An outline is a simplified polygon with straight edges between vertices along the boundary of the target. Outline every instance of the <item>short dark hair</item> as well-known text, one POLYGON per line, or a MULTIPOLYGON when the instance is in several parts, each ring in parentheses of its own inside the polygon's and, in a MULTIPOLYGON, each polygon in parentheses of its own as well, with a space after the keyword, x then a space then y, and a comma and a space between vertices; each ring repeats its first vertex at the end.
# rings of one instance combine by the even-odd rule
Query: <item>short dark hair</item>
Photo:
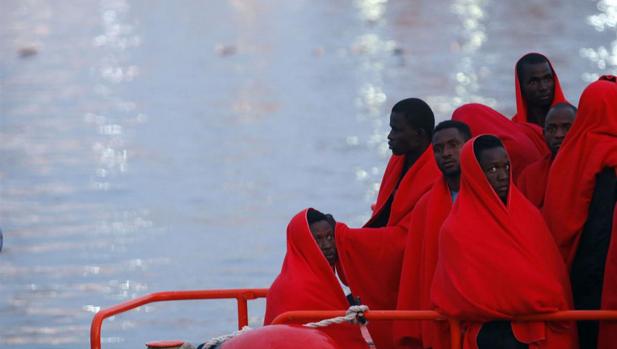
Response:
POLYGON ((408 123, 416 130, 423 130, 429 139, 430 140, 432 136, 433 129, 435 125, 435 120, 433 112, 428 104, 419 98, 408 98, 400 101, 395 104, 392 109, 392 113, 399 113, 404 115, 408 123))
MULTIPOLYGON (((572 110, 575 114, 576 113, 578 109, 573 105, 567 102, 563 102, 556 104, 549 109, 549 113, 551 110, 564 108, 572 110)), ((548 116, 548 113, 547 114, 548 116)))
POLYGON ((480 156, 483 151, 488 149, 499 148, 497 147, 505 148, 503 144, 499 138, 493 135, 482 135, 475 139, 473 146, 474 152, 477 160, 480 161, 480 156))
POLYGON ((323 220, 328 221, 326 215, 319 211, 314 209, 310 208, 307 213, 307 220, 309 225, 323 220))
POLYGON ((454 120, 448 120, 440 122, 433 131, 433 134, 437 133, 437 132, 445 129, 454 128, 458 130, 458 131, 463 137, 465 141, 469 140, 472 137, 470 127, 465 123, 460 121, 454 120))
POLYGON ((524 66, 536 64, 547 63, 550 65, 548 58, 543 55, 539 53, 529 53, 520 58, 516 65, 516 73, 518 77, 519 83, 522 83, 521 79, 523 68, 524 66))

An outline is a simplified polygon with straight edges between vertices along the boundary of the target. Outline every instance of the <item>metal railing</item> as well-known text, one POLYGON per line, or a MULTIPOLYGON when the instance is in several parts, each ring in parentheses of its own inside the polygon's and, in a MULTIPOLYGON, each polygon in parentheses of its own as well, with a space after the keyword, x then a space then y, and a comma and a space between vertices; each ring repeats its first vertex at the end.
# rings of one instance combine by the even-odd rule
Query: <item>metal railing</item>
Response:
MULTIPOLYGON (((268 289, 239 289, 172 291, 154 293, 121 303, 100 311, 94 316, 91 326, 91 349, 101 349, 101 332, 103 320, 110 317, 150 303, 169 301, 210 299, 237 299, 238 329, 248 325, 248 305, 246 301, 266 297, 268 289)), ((364 313, 365 319, 374 321, 393 320, 420 320, 445 321, 449 323, 452 349, 462 349, 462 336, 461 323, 465 320, 449 318, 435 311, 368 310, 364 313)), ((588 320, 617 321, 617 310, 572 310, 543 314, 538 314, 516 317, 509 320, 516 321, 583 321, 588 320)), ((280 314, 271 323, 278 324, 301 323, 326 319, 345 315, 347 311, 291 311, 280 314)))
POLYGON ((240 329, 248 324, 248 306, 247 301, 252 299, 263 298, 267 295, 268 289, 226 289, 224 290, 201 290, 171 291, 159 292, 150 294, 112 306, 112 307, 101 310, 95 314, 91 324, 90 337, 91 349, 101 349, 101 331, 103 320, 107 318, 133 309, 151 303, 169 301, 194 300, 207 299, 236 299, 237 303, 238 321, 238 328, 240 329))
MULTIPOLYGON (((435 311, 402 311, 392 310, 388 311, 376 310, 369 310, 364 313, 364 317, 368 320, 373 320, 377 321, 386 320, 422 320, 445 321, 449 322, 451 341, 451 349, 462 349, 462 336, 461 323, 465 320, 449 318, 435 311)), ((580 321, 591 320, 617 321, 617 310, 571 310, 551 313, 522 316, 512 318, 511 321, 572 321, 576 320, 580 321)), ((274 319, 272 324, 304 323, 310 321, 316 321, 345 315, 346 311, 289 311, 281 314, 274 319)))

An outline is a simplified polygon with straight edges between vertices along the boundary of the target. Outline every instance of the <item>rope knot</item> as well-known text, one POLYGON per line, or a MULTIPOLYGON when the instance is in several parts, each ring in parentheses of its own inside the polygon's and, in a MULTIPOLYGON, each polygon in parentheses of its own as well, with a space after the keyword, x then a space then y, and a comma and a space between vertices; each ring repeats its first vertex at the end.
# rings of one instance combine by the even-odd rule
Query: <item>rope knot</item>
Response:
POLYGON ((346 317, 352 318, 349 321, 354 324, 364 325, 368 322, 364 316, 364 313, 369 310, 368 306, 364 305, 353 305, 348 308, 345 318, 346 317))

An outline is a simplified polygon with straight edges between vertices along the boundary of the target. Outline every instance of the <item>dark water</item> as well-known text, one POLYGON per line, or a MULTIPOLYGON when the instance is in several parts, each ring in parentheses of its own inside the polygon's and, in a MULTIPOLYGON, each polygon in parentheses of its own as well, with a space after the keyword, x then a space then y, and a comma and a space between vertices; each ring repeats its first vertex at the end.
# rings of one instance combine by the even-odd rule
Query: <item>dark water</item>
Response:
MULTIPOLYGON (((484 102, 511 116, 514 110, 513 64, 525 52, 538 50, 552 58, 568 98, 575 103, 585 85, 600 73, 617 70, 617 3, 613 1, 508 1, 468 0, 439 1, 369 0, 345 1, 334 0, 124 1, 47 1, 3 0, 0 6, 0 226, 6 235, 0 257, 0 348, 87 348, 90 319, 98 309, 155 291, 175 289, 267 287, 278 272, 285 249, 284 230, 292 215, 311 205, 357 227, 367 218, 387 157, 388 110, 399 99, 415 95, 427 99, 442 121, 456 106, 466 102, 484 102)), ((104 322, 103 348, 140 348, 147 340, 179 338, 197 342, 235 329, 235 303, 216 301, 155 304, 104 322)), ((263 301, 251 306, 251 325, 261 324, 263 301)))

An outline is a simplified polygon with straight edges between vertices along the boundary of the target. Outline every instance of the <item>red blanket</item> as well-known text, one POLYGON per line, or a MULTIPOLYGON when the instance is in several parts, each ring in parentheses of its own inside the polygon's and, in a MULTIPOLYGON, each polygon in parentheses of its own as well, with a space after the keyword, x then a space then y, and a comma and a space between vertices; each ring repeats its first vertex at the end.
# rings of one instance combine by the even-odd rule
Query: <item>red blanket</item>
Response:
MULTIPOLYGON (((544 155, 550 153, 543 136, 543 129, 538 125, 527 121, 527 106, 523 98, 518 75, 515 67, 515 81, 516 101, 517 113, 512 117, 512 121, 518 124, 520 128, 532 141, 536 146, 539 152, 544 155)), ((554 79, 554 98, 551 106, 564 102, 566 102, 560 83, 559 79, 550 61, 545 57, 552 71, 554 79)))
MULTIPOLYGON (((589 210, 589 206, 595 186, 595 177, 603 168, 612 168, 617 170, 617 83, 610 81, 598 81, 589 85, 581 96, 576 120, 559 150, 550 170, 543 211, 547 222, 568 265, 572 264, 589 210)), ((612 226, 611 241, 605 266, 602 296, 602 309, 617 309, 617 223, 612 226)), ((612 348, 617 341, 617 326, 608 324, 601 324, 599 348, 612 348)))
MULTIPOLYGON (((428 191, 440 173, 434 160, 433 149, 429 147, 405 174, 395 193, 394 189, 403 169, 404 158, 400 156, 392 156, 384 174, 373 218, 377 216, 390 195, 394 195, 391 212, 387 226, 379 228, 363 228, 353 229, 342 223, 337 223, 336 240, 339 257, 339 265, 354 295, 359 296, 362 303, 367 305, 372 309, 388 310, 396 308, 399 280, 410 214, 420 197, 428 191)), ((391 323, 383 321, 370 323, 369 328, 379 349, 393 348, 391 323)))
POLYGON ((543 207, 545 191, 548 179, 548 175, 552 162, 552 157, 550 154, 524 168, 517 181, 517 186, 527 199, 540 209, 543 207))
MULTIPOLYGON (((307 210, 303 210, 292 219, 287 228, 287 251, 280 274, 276 278, 269 290, 266 301, 265 325, 270 324, 276 316, 286 311, 299 310, 348 310, 349 304, 332 268, 321 251, 310 231, 307 219, 307 210)), ((343 348, 367 348, 366 344, 361 336, 359 326, 350 324, 341 324, 324 328, 323 331, 331 337, 343 348)))
MULTIPOLYGON (((430 289, 437 262, 438 240, 438 234, 452 207, 451 194, 444 178, 440 177, 435 183, 430 191, 421 198, 412 213, 410 220, 411 224, 408 232, 398 295, 397 310, 432 310, 433 308, 430 298, 430 289)), ((440 348, 449 348, 450 342, 448 328, 442 324, 429 321, 415 322, 397 322, 394 326, 395 342, 402 347, 408 348, 419 347, 439 349, 440 348)))
POLYGON ((452 119, 464 122, 470 127, 473 136, 484 134, 493 134, 500 138, 504 144, 510 156, 513 176, 516 182, 522 170, 530 164, 542 158, 543 155, 525 133, 513 122, 495 110, 485 105, 472 103, 464 105, 458 108, 453 112, 452 119))
MULTIPOLYGON (((439 237, 438 260, 431 290, 431 299, 438 311, 452 317, 469 319, 464 337, 465 348, 477 348, 477 337, 483 322, 519 315, 545 313, 571 309, 570 287, 565 265, 540 213, 518 190, 511 182, 506 206, 500 199, 489 183, 474 154, 473 139, 464 145, 461 154, 461 189, 450 214, 443 225, 439 237)), ((554 348, 564 349, 577 347, 575 324, 533 322, 535 323, 512 323, 512 329, 517 339, 536 348, 554 348)))

